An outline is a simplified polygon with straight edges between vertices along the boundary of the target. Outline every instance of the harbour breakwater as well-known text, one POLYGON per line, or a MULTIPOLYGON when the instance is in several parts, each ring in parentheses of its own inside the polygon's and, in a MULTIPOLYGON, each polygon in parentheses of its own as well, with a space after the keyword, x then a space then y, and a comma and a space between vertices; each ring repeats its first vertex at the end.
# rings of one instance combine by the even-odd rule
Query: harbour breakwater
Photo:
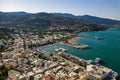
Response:
POLYGON ((103 40, 98 40, 91 38, 83 37, 75 41, 80 44, 86 44, 90 46, 90 49, 78 49, 74 48, 71 46, 62 45, 52 46, 44 48, 44 50, 50 53, 55 52, 53 51, 57 48, 64 48, 68 50, 68 54, 69 53, 78 57, 83 58, 87 60, 94 60, 98 57, 102 59, 105 63, 106 64, 102 64, 102 65, 112 69, 120 74, 119 55, 120 57, 120 36, 119 38, 120 34, 120 28, 110 28, 105 31, 95 32, 83 32, 78 34, 81 36, 87 36, 91 37, 98 36, 103 38, 103 40))

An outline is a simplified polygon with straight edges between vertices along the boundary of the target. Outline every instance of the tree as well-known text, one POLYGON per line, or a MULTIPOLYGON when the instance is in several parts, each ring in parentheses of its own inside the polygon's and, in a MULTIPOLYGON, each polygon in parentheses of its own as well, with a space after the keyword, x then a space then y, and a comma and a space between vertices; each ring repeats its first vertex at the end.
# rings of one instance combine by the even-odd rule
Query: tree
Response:
POLYGON ((8 73, 9 69, 4 66, 0 67, 0 80, 4 80, 8 77, 8 73))
POLYGON ((5 47, 3 46, 0 47, 0 52, 4 52, 5 51, 5 47))
POLYGON ((2 54, 0 52, 0 61, 2 58, 2 54))
POLYGON ((34 80, 34 78, 35 77, 31 76, 30 75, 29 80, 34 80))

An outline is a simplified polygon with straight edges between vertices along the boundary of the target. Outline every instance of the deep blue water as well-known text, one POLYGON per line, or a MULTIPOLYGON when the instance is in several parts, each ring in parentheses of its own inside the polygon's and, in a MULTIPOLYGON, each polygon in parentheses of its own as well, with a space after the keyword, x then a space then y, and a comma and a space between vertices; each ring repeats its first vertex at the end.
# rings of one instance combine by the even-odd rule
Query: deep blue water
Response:
POLYGON ((83 32, 78 34, 82 36, 87 36, 87 37, 81 38, 75 41, 78 43, 86 44, 90 46, 90 49, 76 49, 72 47, 68 46, 59 45, 46 48, 44 50, 49 52, 52 53, 54 52, 54 49, 62 47, 66 49, 68 49, 68 53, 72 54, 81 58, 87 59, 91 59, 93 60, 97 57, 101 58, 105 63, 106 64, 101 64, 107 67, 112 68, 112 69, 120 74, 120 28, 111 28, 105 31, 97 32, 83 32), (94 36, 97 36, 103 38, 103 40, 99 40, 93 39, 94 36), (89 37, 93 37, 91 38, 87 38, 89 37))

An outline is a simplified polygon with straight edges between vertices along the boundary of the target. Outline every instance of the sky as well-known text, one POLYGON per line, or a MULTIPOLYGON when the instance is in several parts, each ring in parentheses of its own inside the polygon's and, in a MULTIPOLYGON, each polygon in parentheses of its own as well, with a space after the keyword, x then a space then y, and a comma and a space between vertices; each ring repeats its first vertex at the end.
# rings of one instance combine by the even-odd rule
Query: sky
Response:
POLYGON ((71 13, 75 15, 89 15, 101 17, 105 18, 109 18, 113 19, 120 20, 120 0, 0 0, 0 11, 7 12, 12 12, 23 11, 31 13, 46 12, 53 13, 57 12, 55 13, 71 13))

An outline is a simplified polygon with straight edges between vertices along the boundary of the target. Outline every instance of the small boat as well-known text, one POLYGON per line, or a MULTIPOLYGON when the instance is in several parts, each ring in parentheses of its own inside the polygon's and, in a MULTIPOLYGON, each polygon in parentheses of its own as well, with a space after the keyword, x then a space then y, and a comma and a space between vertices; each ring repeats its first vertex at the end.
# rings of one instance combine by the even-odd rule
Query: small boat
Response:
POLYGON ((67 52, 67 50, 63 48, 59 48, 54 50, 57 52, 62 52, 60 53, 67 52))
POLYGON ((103 40, 103 38, 96 36, 93 38, 96 40, 103 40))
POLYGON ((86 49, 91 47, 88 45, 81 45, 80 48, 82 49, 86 49))
POLYGON ((100 58, 96 58, 95 61, 96 63, 100 63, 101 61, 101 59, 100 58))

